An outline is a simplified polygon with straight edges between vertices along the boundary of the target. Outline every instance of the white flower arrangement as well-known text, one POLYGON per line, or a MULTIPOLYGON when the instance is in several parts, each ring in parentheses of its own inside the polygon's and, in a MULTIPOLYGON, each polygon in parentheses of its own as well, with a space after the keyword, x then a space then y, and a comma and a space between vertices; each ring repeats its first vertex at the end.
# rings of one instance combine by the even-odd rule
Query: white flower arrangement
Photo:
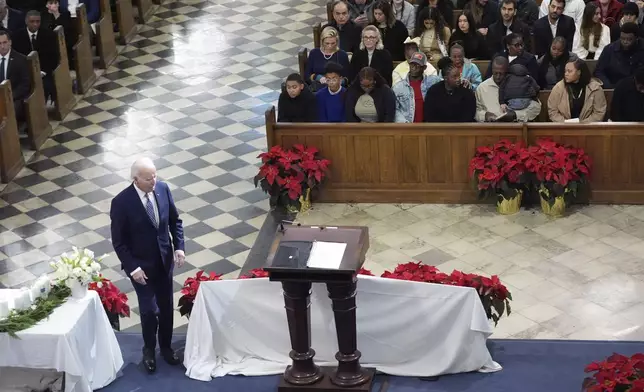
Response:
POLYGON ((64 284, 71 288, 75 281, 81 284, 79 285, 85 286, 92 282, 100 280, 100 275, 101 265, 99 264, 107 255, 96 258, 91 250, 85 249, 79 249, 74 246, 72 254, 63 253, 58 260, 51 262, 50 265, 54 270, 53 279, 56 284, 64 284))

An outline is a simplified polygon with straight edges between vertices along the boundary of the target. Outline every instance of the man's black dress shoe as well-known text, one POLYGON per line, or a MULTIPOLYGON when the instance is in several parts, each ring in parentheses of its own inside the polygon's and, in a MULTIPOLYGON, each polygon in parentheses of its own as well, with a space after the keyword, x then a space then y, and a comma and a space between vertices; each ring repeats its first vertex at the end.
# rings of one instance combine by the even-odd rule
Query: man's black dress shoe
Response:
POLYGON ((143 366, 148 373, 152 374, 156 372, 156 365, 155 350, 153 349, 143 348, 143 357, 142 362, 143 366))
POLYGON ((175 352, 175 351, 170 348, 162 348, 161 351, 161 355, 164 360, 170 365, 175 366, 180 364, 181 363, 180 359, 175 352))

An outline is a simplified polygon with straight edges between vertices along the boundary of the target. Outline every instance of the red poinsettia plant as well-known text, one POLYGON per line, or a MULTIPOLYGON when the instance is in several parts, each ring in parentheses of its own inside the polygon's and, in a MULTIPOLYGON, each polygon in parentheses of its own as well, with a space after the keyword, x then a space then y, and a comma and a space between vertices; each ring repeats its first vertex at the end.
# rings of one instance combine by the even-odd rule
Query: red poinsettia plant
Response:
POLYGON ((585 369, 585 373, 594 373, 584 380, 583 391, 588 392, 644 392, 644 354, 640 353, 635 354, 629 357, 615 353, 603 361, 590 363, 585 369))
POLYGON ((255 268, 257 269, 252 269, 247 273, 238 277, 238 279, 243 279, 262 278, 269 277, 269 276, 268 272, 261 268, 255 268))
POLYGON ((296 144, 290 149, 285 149, 281 146, 274 146, 269 151, 258 156, 262 161, 262 165, 254 179, 255 186, 260 185, 263 191, 270 195, 270 206, 291 206, 300 207, 300 196, 306 195, 307 190, 313 190, 322 183, 328 172, 330 161, 319 157, 319 150, 315 147, 296 144))
POLYGON ((468 274, 455 269, 450 275, 440 272, 436 267, 413 261, 398 265, 393 272, 385 271, 380 277, 396 279, 457 286, 474 288, 478 293, 488 318, 494 321, 496 326, 500 318, 507 311, 508 316, 511 312, 510 302, 512 296, 508 289, 500 281, 497 275, 488 278, 484 276, 476 274, 468 274))
POLYGON ((190 277, 186 279, 181 290, 181 296, 178 302, 181 317, 185 315, 189 318, 201 282, 221 280, 221 274, 217 275, 215 272, 205 273, 200 269, 194 277, 190 277))
POLYGON ((592 163, 590 158, 583 149, 557 143, 549 139, 541 139, 534 145, 525 150, 522 155, 525 159, 526 169, 534 175, 532 181, 539 192, 540 196, 552 206, 558 196, 563 196, 566 204, 570 204, 583 184, 586 184, 590 176, 592 163))
POLYGON ((121 292, 119 288, 110 280, 101 276, 98 281, 89 283, 88 288, 97 292, 103 306, 107 313, 115 314, 121 317, 130 317, 130 308, 128 304, 128 298, 126 294, 121 292))
POLYGON ((516 197, 519 192, 524 189, 527 182, 525 160, 523 152, 524 148, 521 142, 514 142, 507 140, 502 140, 492 146, 482 146, 477 148, 474 157, 470 160, 469 167, 469 174, 476 182, 479 193, 479 198, 483 199, 492 196, 502 197, 506 199, 510 199, 516 197))

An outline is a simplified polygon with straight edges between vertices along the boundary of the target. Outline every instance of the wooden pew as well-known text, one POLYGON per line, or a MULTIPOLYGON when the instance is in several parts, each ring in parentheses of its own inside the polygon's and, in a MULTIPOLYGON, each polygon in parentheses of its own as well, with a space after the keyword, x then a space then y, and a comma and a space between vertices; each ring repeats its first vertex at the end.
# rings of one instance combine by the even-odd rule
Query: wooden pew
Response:
MULTIPOLYGON (((548 99, 550 94, 552 90, 543 90, 539 92, 539 100, 541 103, 541 111, 539 115, 536 120, 536 122, 551 122, 548 113, 548 99)), ((610 118, 610 111, 614 90, 615 89, 605 89, 604 92, 607 102, 607 106, 606 119, 610 118)))
POLYGON ((25 165, 25 163, 21 148, 13 101, 11 86, 9 80, 5 80, 0 83, 0 182, 7 183, 11 181, 25 165))
POLYGON ((117 56, 117 51, 113 25, 109 0, 100 0, 100 17, 96 27, 96 45, 99 58, 99 64, 100 68, 105 69, 114 61, 117 56))
POLYGON ((70 70, 66 44, 65 41, 64 30, 62 26, 58 26, 54 31, 57 35, 58 47, 60 61, 53 73, 53 78, 56 90, 55 111, 55 120, 62 121, 73 108, 75 104, 75 100, 72 89, 72 81, 70 75, 70 70))
POLYGON ((76 43, 73 48, 74 52, 74 59, 78 90, 79 94, 84 94, 89 90, 96 80, 96 75, 94 71, 92 49, 90 41, 90 27, 87 18, 86 8, 84 4, 80 4, 77 8, 76 27, 78 34, 78 38, 76 43))
POLYGON ((150 18, 154 13, 156 7, 152 4, 151 0, 132 0, 133 5, 137 7, 138 13, 137 22, 140 24, 145 24, 150 18))
POLYGON ((116 0, 116 12, 117 18, 116 22, 119 30, 119 42, 121 45, 125 45, 130 42, 135 35, 137 31, 134 19, 133 8, 131 0, 116 0))
POLYGON ((33 51, 27 56, 29 71, 29 76, 31 89, 30 94, 25 100, 25 111, 27 123, 27 128, 28 138, 31 149, 38 150, 51 134, 52 130, 51 126, 49 122, 40 67, 38 53, 33 51))
POLYGON ((323 157, 331 160, 331 172, 316 201, 345 203, 349 202, 416 203, 477 203, 476 193, 468 174, 468 165, 476 147, 491 144, 501 139, 518 140, 528 143, 547 137, 585 149, 594 161, 589 199, 591 203, 644 204, 644 162, 641 158, 641 152, 644 148, 644 123, 591 123, 577 124, 555 123, 478 123, 436 124, 284 123, 275 123, 275 111, 273 107, 266 112, 266 130, 268 147, 279 145, 286 147, 301 143, 318 147, 323 157))

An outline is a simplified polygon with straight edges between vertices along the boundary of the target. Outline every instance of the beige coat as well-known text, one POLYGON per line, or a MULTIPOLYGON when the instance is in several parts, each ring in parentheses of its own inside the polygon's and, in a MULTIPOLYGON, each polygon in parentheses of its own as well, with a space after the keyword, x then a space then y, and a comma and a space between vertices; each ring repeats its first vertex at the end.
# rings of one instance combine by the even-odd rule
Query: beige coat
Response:
MULTIPOLYGON (((599 122, 603 121, 607 108, 607 104, 604 92, 601 86, 601 81, 592 78, 585 91, 585 100, 579 118, 579 122, 599 122)), ((549 117, 552 122, 563 122, 571 118, 569 98, 568 92, 562 79, 553 88, 549 96, 548 103, 548 111, 549 117)))

